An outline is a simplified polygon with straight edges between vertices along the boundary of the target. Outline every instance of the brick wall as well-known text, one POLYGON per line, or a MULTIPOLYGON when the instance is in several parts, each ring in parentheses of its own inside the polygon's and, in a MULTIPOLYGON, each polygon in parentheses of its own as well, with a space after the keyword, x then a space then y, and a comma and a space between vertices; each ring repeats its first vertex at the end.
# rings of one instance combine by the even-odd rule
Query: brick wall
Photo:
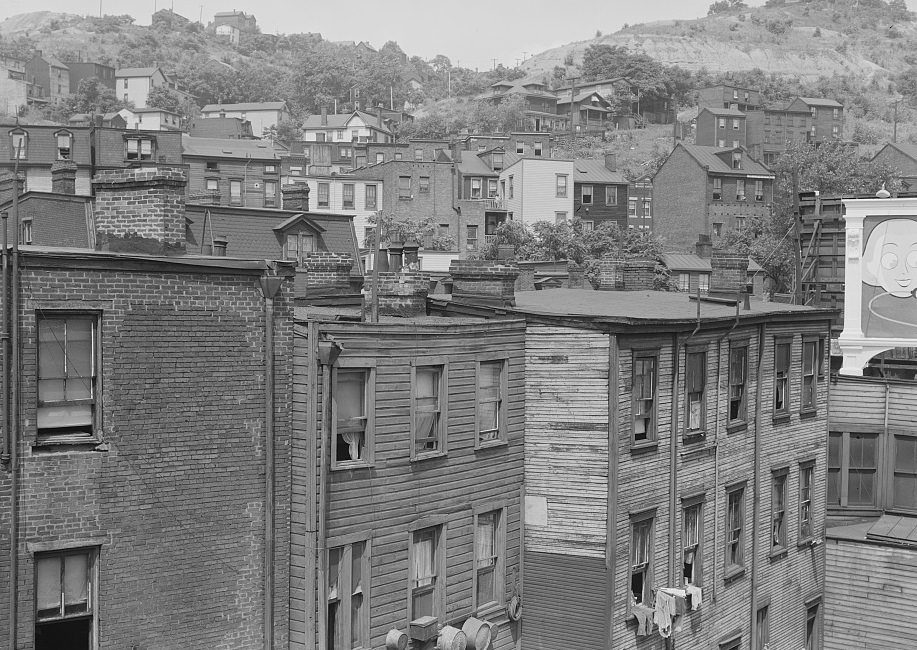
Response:
POLYGON ((683 148, 677 146, 653 178, 653 218, 654 232, 658 233, 667 250, 690 250, 697 238, 698 233, 710 233, 710 227, 707 217, 707 205, 710 200, 707 174, 683 148))
POLYGON ((711 259, 711 268, 710 291, 737 292, 745 290, 749 263, 748 257, 726 249, 714 249, 711 259))
POLYGON ((623 259, 617 258, 604 258, 599 261, 599 290, 620 290, 624 288, 623 264, 623 259))
MULTIPOLYGON (((406 317, 421 316, 426 314, 426 300, 429 290, 430 281, 429 274, 416 272, 395 273, 391 272, 380 272, 378 276, 379 286, 378 294, 379 298, 378 310, 379 316, 395 316, 406 317)), ((364 313, 370 313, 374 292, 373 281, 367 281, 364 286, 365 292, 364 313)))
POLYGON ((52 192, 64 194, 76 194, 76 188, 77 165, 71 161, 57 161, 52 164, 50 169, 52 188, 52 192))
POLYGON ((308 297, 334 295, 338 295, 350 293, 350 273, 354 262, 350 255, 323 251, 308 252, 303 261, 303 266, 297 270, 295 293, 297 297, 308 297))
POLYGON ((178 131, 130 131, 126 129, 104 128, 94 128, 93 133, 92 146, 95 153, 95 169, 121 168, 137 164, 137 161, 127 161, 126 156, 125 136, 129 134, 134 135, 141 135, 152 138, 154 142, 152 159, 145 161, 140 161, 143 166, 163 165, 176 166, 182 165, 182 133, 178 131))
MULTIPOLYGON (((262 646, 264 503, 264 314, 255 274, 232 271, 211 275, 174 270, 153 271, 43 268, 38 256, 23 259, 22 378, 21 503, 19 553, 19 648, 33 648, 34 564, 31 545, 99 544, 98 647, 146 650, 170 648, 253 648, 262 646), (102 422, 101 446, 50 448, 36 445, 36 315, 66 309, 99 313, 102 422)), ((292 327, 292 298, 288 283, 275 300, 275 444, 276 478, 275 647, 286 646, 289 530, 289 463, 292 327)), ((9 514, 9 473, 0 472, 0 519, 5 527, 9 514)), ((7 617, 6 588, 0 596, 0 616, 7 617)), ((0 576, 6 585, 8 576, 0 563, 0 576)))
POLYGON ((449 272, 453 280, 452 296, 457 297, 465 296, 476 297, 484 296, 506 301, 513 301, 515 281, 519 273, 518 265, 486 260, 454 260, 450 266, 449 272))
POLYGON ((624 261, 622 274, 624 289, 629 291, 646 290, 652 290, 654 286, 655 268, 656 264, 654 260, 640 259, 633 259, 624 261))

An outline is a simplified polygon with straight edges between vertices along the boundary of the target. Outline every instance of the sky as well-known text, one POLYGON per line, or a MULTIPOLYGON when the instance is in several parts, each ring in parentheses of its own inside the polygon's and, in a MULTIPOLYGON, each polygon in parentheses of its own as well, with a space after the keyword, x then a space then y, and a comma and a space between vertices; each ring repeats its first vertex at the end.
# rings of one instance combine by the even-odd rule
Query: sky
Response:
MULTIPOLYGON (((597 29, 607 34, 619 30, 623 25, 669 19, 690 19, 705 15, 712 0, 578 0, 570 6, 556 0, 461 0, 454 2, 439 0, 354 0, 337 3, 324 0, 48 0, 1 0, 0 20, 17 14, 43 10, 48 11, 93 15, 104 14, 131 14, 140 25, 148 25, 155 9, 170 8, 193 21, 202 18, 206 24, 217 11, 239 10, 254 14, 262 31, 266 33, 320 32, 326 40, 367 41, 378 49, 388 40, 396 41, 408 55, 431 59, 439 53, 449 57, 454 65, 483 69, 492 68, 494 63, 514 66, 525 57, 567 43, 593 38, 597 29)), ((910 10, 917 10, 917 0, 906 0, 910 10)), ((747 0, 751 6, 763 5, 763 0, 747 0)))

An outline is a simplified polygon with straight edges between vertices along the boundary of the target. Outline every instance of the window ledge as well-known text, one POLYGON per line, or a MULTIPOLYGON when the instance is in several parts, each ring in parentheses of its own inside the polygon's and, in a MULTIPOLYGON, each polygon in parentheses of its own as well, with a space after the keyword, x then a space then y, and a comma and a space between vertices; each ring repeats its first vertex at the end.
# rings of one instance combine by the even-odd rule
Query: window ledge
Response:
POLYGON ((493 448, 508 447, 508 441, 504 439, 496 439, 494 440, 480 441, 475 448, 475 451, 484 450, 493 448))
POLYGON ((800 419, 810 419, 816 417, 818 413, 816 409, 808 409, 800 411, 800 419))
POLYGON ((769 555, 769 559, 772 563, 788 556, 788 551, 787 547, 780 547, 771 551, 769 555))
POLYGON ((800 549, 809 548, 813 548, 813 542, 817 539, 813 536, 801 539, 797 541, 797 548, 800 549))
POLYGON ((331 471, 340 471, 371 469, 375 464, 367 462, 354 463, 352 462, 350 463, 339 464, 331 467, 331 471))
POLYGON ((772 421, 773 424, 784 424, 790 422, 792 416, 788 413, 773 414, 772 421))
POLYGON ((724 585, 728 585, 736 581, 741 578, 745 576, 745 567, 732 567, 726 571, 724 578, 724 585))
POLYGON ((695 430, 697 431, 685 432, 682 437, 682 442, 686 445, 691 445, 699 443, 703 443, 706 439, 706 430, 695 430))
POLYGON ((496 601, 493 601, 477 606, 474 610, 475 617, 480 618, 484 618, 503 611, 505 605, 502 604, 496 601))
POLYGON ((444 451, 432 451, 430 452, 426 452, 419 454, 414 455, 410 460, 412 463, 425 461, 428 460, 446 457, 448 452, 444 451))
POLYGON ((32 449, 37 452, 54 451, 98 451, 105 452, 109 451, 109 446, 96 437, 58 435, 60 436, 39 436, 37 440, 32 444, 32 449))
POLYGON ((731 434, 747 430, 749 424, 743 420, 741 421, 736 421, 730 424, 727 424, 726 431, 727 429, 727 434, 731 434))
POLYGON ((641 454, 656 451, 658 448, 658 442, 657 440, 647 441, 637 443, 632 443, 629 451, 633 454, 641 454))

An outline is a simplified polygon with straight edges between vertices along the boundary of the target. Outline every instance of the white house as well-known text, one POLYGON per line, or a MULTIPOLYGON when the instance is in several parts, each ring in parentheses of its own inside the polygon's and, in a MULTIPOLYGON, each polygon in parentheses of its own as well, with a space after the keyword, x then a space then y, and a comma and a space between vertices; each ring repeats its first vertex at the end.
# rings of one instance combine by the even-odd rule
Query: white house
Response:
POLYGON ((313 175, 297 178, 292 182, 308 184, 310 190, 309 199, 310 210, 317 212, 352 216, 359 247, 364 247, 369 217, 376 213, 381 207, 383 184, 381 180, 358 179, 351 176, 334 174, 336 175, 313 175))
POLYGON ((253 135, 258 138, 263 137, 265 131, 275 126, 282 121, 290 121, 290 114, 285 101, 275 102, 245 103, 233 104, 208 104, 201 111, 202 118, 239 118, 244 121, 250 121, 253 135))
POLYGON ((130 101, 138 108, 143 108, 147 106, 148 93, 155 87, 165 86, 169 85, 168 79, 159 67, 150 67, 148 68, 124 68, 116 70, 115 75, 116 84, 115 88, 117 96, 125 101, 130 101))
POLYGON ((180 130, 180 116, 176 113, 164 109, 154 108, 139 108, 131 109, 123 108, 116 113, 125 120, 126 128, 130 129, 153 130, 170 130, 175 131, 180 130))
POLYGON ((571 220, 574 214, 573 187, 575 172, 573 161, 568 159, 530 158, 523 157, 518 159, 500 172, 499 179, 499 192, 510 219, 530 224, 540 221, 548 221, 554 223, 571 220))
POLYGON ((360 111, 344 114, 328 114, 324 110, 321 114, 309 116, 302 127, 305 141, 316 142, 380 142, 385 143, 394 141, 393 133, 388 127, 382 117, 360 111))

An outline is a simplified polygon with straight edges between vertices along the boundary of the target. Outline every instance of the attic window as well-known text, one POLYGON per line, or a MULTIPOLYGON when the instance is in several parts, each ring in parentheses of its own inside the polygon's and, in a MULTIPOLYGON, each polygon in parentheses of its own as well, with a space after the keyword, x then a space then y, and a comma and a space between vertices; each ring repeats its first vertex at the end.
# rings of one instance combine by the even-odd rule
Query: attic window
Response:
POLYGON ((10 140, 10 158, 14 160, 17 159, 24 160, 28 158, 28 133, 22 129, 16 129, 9 132, 10 140))
POLYGON ((55 134, 57 154, 57 160, 72 160, 72 134, 67 131, 60 131, 55 134))
POLYGON ((734 169, 738 169, 742 168, 742 153, 739 151, 734 151, 732 154, 732 166, 734 169))
POLYGON ((148 160, 152 159, 153 153, 153 141, 149 138, 130 138, 126 140, 126 160, 148 160))

